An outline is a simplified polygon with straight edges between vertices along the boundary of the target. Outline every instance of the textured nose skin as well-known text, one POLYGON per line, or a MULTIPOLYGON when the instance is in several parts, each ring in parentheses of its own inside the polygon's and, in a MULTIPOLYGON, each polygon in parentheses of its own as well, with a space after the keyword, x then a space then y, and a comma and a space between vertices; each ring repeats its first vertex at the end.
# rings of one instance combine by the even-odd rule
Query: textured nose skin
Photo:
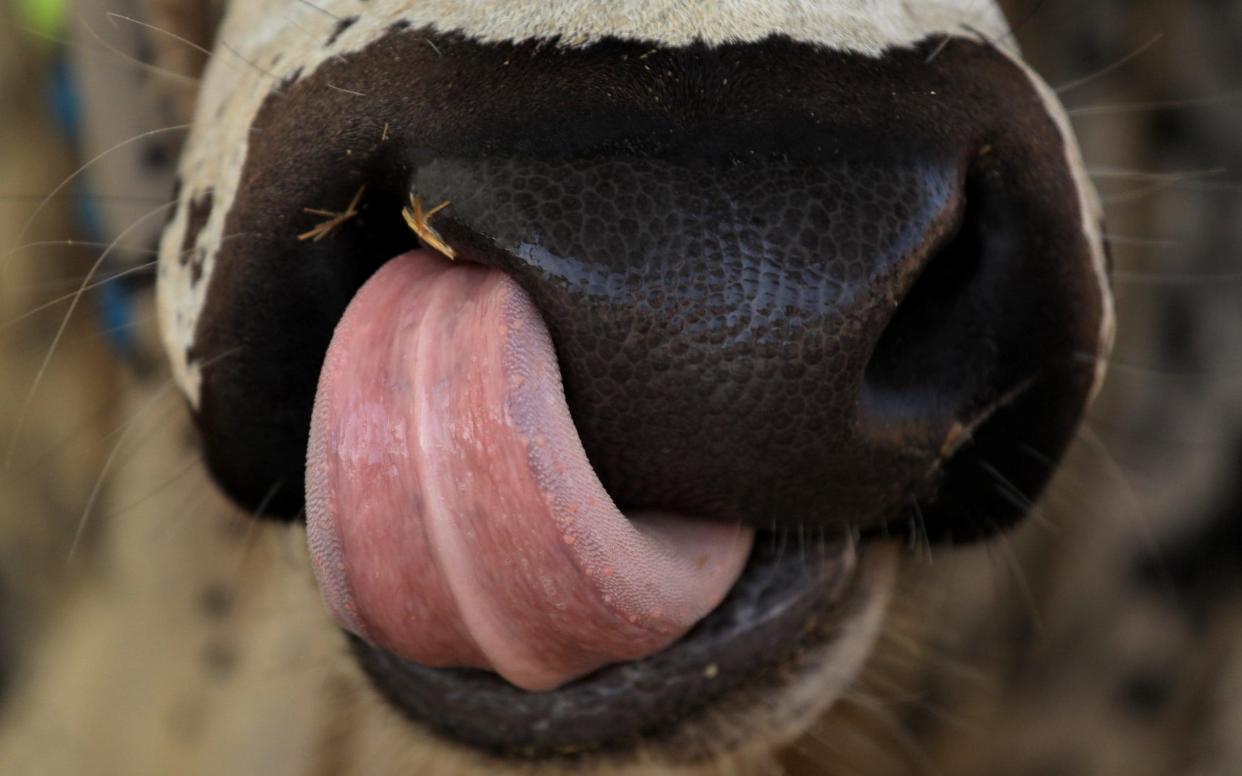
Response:
POLYGON ((915 514, 929 535, 961 539, 988 534, 1024 515, 1073 437, 1108 339, 1107 295, 1095 213, 1076 173, 1077 155, 1045 91, 1017 62, 984 40, 933 38, 875 56, 837 52, 779 37, 741 45, 658 47, 635 41, 486 43, 428 29, 394 29, 364 49, 335 58, 270 92, 248 132, 237 190, 191 188, 179 254, 162 267, 163 298, 195 302, 169 312, 172 354, 200 372, 195 413, 211 472, 240 503, 289 518, 299 514, 313 392, 333 330, 357 289, 390 258, 421 246, 400 215, 412 192, 429 208, 450 201, 431 223, 463 259, 501 267, 521 283, 547 321, 562 367, 572 417, 604 485, 623 509, 669 509, 761 525, 905 527, 915 514), (340 209, 363 192, 357 212, 319 242, 297 239, 316 224, 306 210, 340 209), (196 252, 199 221, 217 222, 222 239, 196 252))
POLYGON ((559 162, 438 159, 417 170, 412 187, 429 202, 452 201, 434 225, 465 259, 501 266, 521 283, 535 300, 554 337, 573 417, 600 478, 622 507, 673 509, 766 525, 862 521, 892 505, 890 494, 921 486, 955 417, 971 409, 953 403, 894 434, 874 433, 860 399, 869 358, 902 298, 960 221, 963 202, 956 164, 855 159, 811 166, 780 159, 669 161, 631 158, 559 162))

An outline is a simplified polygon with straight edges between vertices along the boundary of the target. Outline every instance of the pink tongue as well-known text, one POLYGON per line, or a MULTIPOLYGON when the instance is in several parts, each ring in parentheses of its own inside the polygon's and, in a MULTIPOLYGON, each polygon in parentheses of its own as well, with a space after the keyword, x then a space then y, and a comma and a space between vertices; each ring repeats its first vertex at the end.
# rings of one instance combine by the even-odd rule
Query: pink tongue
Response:
POLYGON ((429 666, 489 668, 525 690, 549 690, 610 663, 640 659, 670 645, 721 601, 742 570, 753 538, 748 529, 675 514, 621 514, 591 469, 568 410, 552 345, 542 320, 525 293, 501 271, 447 261, 427 251, 414 251, 389 262, 358 292, 335 331, 320 378, 310 436, 306 482, 309 544, 322 596, 341 624, 360 636, 406 659, 429 666))

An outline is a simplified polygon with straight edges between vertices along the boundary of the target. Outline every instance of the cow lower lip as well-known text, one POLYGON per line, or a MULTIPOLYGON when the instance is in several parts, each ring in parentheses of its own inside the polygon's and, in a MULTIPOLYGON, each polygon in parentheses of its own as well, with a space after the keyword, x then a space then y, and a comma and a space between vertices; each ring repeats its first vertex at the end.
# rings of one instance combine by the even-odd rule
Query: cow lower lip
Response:
POLYGON ((815 668, 851 621, 865 610, 874 591, 865 573, 866 557, 850 539, 809 538, 793 533, 759 535, 745 571, 723 603, 671 647, 644 659, 608 667, 550 692, 529 694, 488 672, 468 669, 436 669, 412 663, 356 638, 351 641, 360 663, 389 702, 414 721, 456 741, 505 757, 541 758, 591 751, 624 751, 640 740, 647 745, 669 741, 678 757, 692 762, 733 744, 726 740, 681 739, 683 732, 733 702, 735 710, 752 706, 760 693, 776 690, 815 668))

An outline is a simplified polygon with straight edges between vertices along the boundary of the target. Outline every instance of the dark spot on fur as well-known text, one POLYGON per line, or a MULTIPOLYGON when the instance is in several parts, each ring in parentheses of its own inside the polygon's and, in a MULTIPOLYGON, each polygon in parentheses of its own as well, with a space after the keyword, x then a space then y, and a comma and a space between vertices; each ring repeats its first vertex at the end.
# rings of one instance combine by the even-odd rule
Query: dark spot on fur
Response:
POLYGON ((1193 371, 1197 364, 1204 363, 1198 358, 1196 312, 1197 299, 1174 296, 1162 308, 1161 313, 1163 321, 1160 331, 1162 341, 1161 346, 1164 358, 1161 362, 1167 369, 1182 371, 1193 371))
POLYGON ((179 257, 181 263, 184 267, 196 258, 201 263, 203 257, 196 257, 194 249, 199 235, 209 220, 214 204, 214 195, 210 189, 190 199, 187 209, 187 223, 179 257))
POLYGON ((304 68, 298 67, 278 84, 276 91, 279 92, 283 92, 287 90, 300 79, 304 68))
MULTIPOLYGON (((170 197, 170 202, 179 203, 183 187, 183 182, 180 175, 174 176, 172 189, 170 197)), ((169 208, 164 218, 163 228, 167 228, 177 213, 179 205, 169 208)))
POLYGON ((169 167, 173 160, 173 156, 164 144, 156 142, 145 144, 142 150, 141 161, 143 168, 149 172, 163 171, 169 167))
POLYGON ((340 19, 336 25, 333 31, 325 43, 326 48, 334 45, 342 34, 354 25, 358 19, 357 15, 340 19))
POLYGON ((402 31, 410 28, 412 26, 408 20, 399 20, 390 26, 389 31, 402 31))
POLYGON ((205 672, 214 679, 225 680, 235 672, 238 662, 238 656, 235 648, 228 644, 217 641, 211 641, 205 647, 202 654, 202 662, 205 672))
POLYGON ((202 279, 204 266, 206 258, 206 250, 199 248, 192 251, 189 265, 191 276, 191 287, 196 287, 202 279))
POLYGON ((1153 147, 1172 148, 1192 144, 1192 138, 1195 133, 1192 125, 1184 111, 1153 111, 1148 122, 1148 127, 1153 147))
POLYGON ((200 595, 199 604, 202 611, 209 619, 218 620, 226 617, 233 612, 235 604, 235 596, 231 590, 219 583, 213 583, 205 588, 200 595))
POLYGON ((1173 695, 1173 689, 1169 676, 1152 672, 1139 672, 1125 678, 1120 687, 1120 700, 1125 708, 1138 715, 1146 717, 1156 715, 1168 705, 1173 695))
POLYGON ((1135 578, 1148 588, 1174 596, 1178 607, 1187 613, 1195 624, 1204 623, 1215 607, 1237 600, 1242 580, 1242 480, 1235 475, 1242 466, 1242 437, 1234 442, 1234 451, 1228 463, 1222 468, 1224 485, 1205 519, 1192 521, 1193 528, 1168 541, 1163 551, 1155 558, 1145 555, 1135 561, 1135 578))

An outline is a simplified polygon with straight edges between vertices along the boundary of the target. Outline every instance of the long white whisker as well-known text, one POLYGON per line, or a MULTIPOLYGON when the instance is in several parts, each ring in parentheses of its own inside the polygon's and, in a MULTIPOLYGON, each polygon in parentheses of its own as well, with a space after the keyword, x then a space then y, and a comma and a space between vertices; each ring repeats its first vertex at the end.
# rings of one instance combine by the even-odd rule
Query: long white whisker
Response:
POLYGON ((1168 248, 1177 246, 1181 241, 1177 239, 1165 238, 1157 238, 1126 236, 1109 234, 1107 238, 1110 244, 1116 246, 1168 248))
MULTIPOLYGON (((158 259, 116 273, 88 286, 84 290, 89 291, 121 278, 158 267, 158 259)), ((0 325, 0 331, 8 328, 46 309, 75 296, 79 292, 73 292, 49 301, 23 314, 0 325)), ((45 244, 89 247, 110 249, 114 243, 95 242, 91 243, 68 240, 69 241, 45 241, 41 243, 29 243, 21 248, 26 248, 45 244)), ((235 233, 221 238, 219 244, 247 235, 246 233, 235 233)), ((187 256, 194 252, 195 247, 178 252, 178 256, 187 256)), ((151 255, 158 254, 154 249, 153 250, 135 251, 151 255)), ((165 206, 176 204, 169 202, 165 206)))
POLYGON ((1151 185, 1138 188, 1130 191, 1122 192, 1101 197, 1102 205, 1109 206, 1130 202, 1170 189, 1176 188, 1184 184, 1202 180, 1207 177, 1224 173, 1224 169, 1212 170, 1214 171, 1188 173, 1154 178, 1157 182, 1151 185))
POLYGON ((174 473, 143 496, 120 507, 113 511, 106 514, 103 519, 109 520, 119 517, 149 501, 179 481, 187 474, 196 468, 202 461, 202 455, 200 451, 196 450, 175 467, 174 473))
MULTIPOLYGON (((1004 561, 1013 576, 1021 596, 1028 608, 1034 630, 1038 633, 1044 631, 1043 620, 1038 610, 1038 604, 1025 572, 1017 555, 1014 551, 1009 537, 1002 531, 996 530, 996 540, 987 546, 998 548, 1004 561)), ((995 525, 989 520, 989 525, 995 529, 995 525)))
MULTIPOLYGON (((215 55, 212 51, 180 35, 134 18, 115 12, 107 12, 106 17, 113 23, 119 19, 149 30, 162 34, 187 46, 194 50, 204 54, 210 58, 215 55)), ((270 79, 275 79, 274 75, 242 55, 225 41, 221 40, 217 45, 231 53, 239 60, 270 79)))
MULTIPOLYGON (((37 218, 52 200, 72 182, 99 161, 117 151, 142 140, 159 135, 177 131, 185 131, 191 128, 191 124, 181 124, 143 132, 117 144, 101 152, 78 168, 48 194, 36 208, 25 223, 14 241, 13 245, 18 246, 23 244, 27 234, 37 218)), ((9 259, 18 249, 13 246, 0 260, 0 277, 3 277, 9 259)))
POLYGON ((62 450, 94 423, 99 422, 115 404, 118 397, 114 392, 105 396, 103 400, 92 408, 81 421, 68 433, 55 441, 47 448, 38 454, 23 468, 0 473, 0 483, 10 478, 20 478, 28 475, 46 463, 53 455, 62 450))
POLYGON ((1113 355, 1104 357, 1094 353, 1076 352, 1071 356, 1076 360, 1090 364, 1106 363, 1110 371, 1173 380, 1201 380, 1208 379, 1221 383, 1229 383, 1242 380, 1242 371, 1234 371, 1222 373, 1213 373, 1202 369, 1194 370, 1184 370, 1164 369, 1152 366, 1128 362, 1113 355))
POLYGON ((1151 49, 1165 37, 1163 32, 1157 34, 1138 48, 1118 60, 1091 74, 1067 83, 1055 88, 1057 94, 1062 95, 1080 87, 1095 81, 1113 72, 1136 59, 1151 49))
POLYGON ((1068 109, 1067 114, 1074 118, 1115 115, 1133 113, 1188 109, 1198 107, 1208 107, 1228 103, 1242 98, 1242 90, 1213 95, 1175 100, 1162 100, 1107 104, 1081 107, 1068 109))
POLYGON ((8 471, 33 401, 59 344, 75 311, 80 303, 93 276, 111 253, 131 232, 153 216, 160 214, 177 203, 169 202, 145 214, 120 233, 108 248, 103 251, 83 280, 62 320, 60 325, 35 376, 34 380, 24 400, 16 421, 14 430, 5 454, 4 469, 8 471))
POLYGON ((1104 464, 1106 469, 1121 487, 1122 493, 1130 505, 1139 536, 1154 562, 1163 565, 1163 554, 1134 487, 1121 464, 1111 453, 1101 437, 1094 431, 1088 423, 1084 422, 1080 427, 1078 435, 1097 455, 1104 464))
POLYGON ((1157 287, 1193 287, 1242 284, 1242 272, 1229 273, 1203 274, 1173 273, 1141 273, 1114 271, 1111 278, 1115 282, 1129 285, 1157 287))
POLYGON ((1207 169, 1176 172, 1163 172, 1107 167, 1087 167, 1087 173, 1094 179, 1146 180, 1153 181, 1159 181, 1174 180, 1179 181, 1200 178, 1209 178, 1227 173, 1228 169, 1224 167, 1216 167, 1207 169))
MULTIPOLYGON (((0 194, 0 202, 19 201, 38 201, 46 198, 54 200, 61 199, 130 202, 142 204, 151 204, 165 202, 167 197, 115 194, 104 194, 94 191, 90 192, 75 192, 49 196, 45 194, 34 194, 17 192, 4 194, 0 194)), ((29 242, 26 246, 33 245, 29 242)))
POLYGON ((148 398, 133 416, 121 428, 119 437, 107 456, 86 503, 74 533, 66 559, 66 564, 70 564, 76 555, 89 518, 101 493, 105 482, 121 450, 132 432, 139 427, 139 422, 177 383, 170 377, 155 394, 148 398))
POLYGON ((309 0, 298 0, 299 3, 312 9, 337 21, 342 21, 341 17, 322 7, 309 0))
POLYGON ((273 483, 253 511, 249 514, 248 521, 242 541, 242 545, 237 560, 236 568, 230 578, 239 580, 244 569, 255 540, 255 531, 261 517, 284 484, 283 478, 273 483))
MULTIPOLYGON (((119 438, 112 448, 101 469, 78 523, 67 557, 66 562, 71 563, 80 544, 88 520, 102 491, 106 479, 127 439, 138 425, 138 421, 145 415, 166 395, 177 385, 173 378, 169 378, 154 394, 147 399, 119 431, 119 438)), ((207 361, 213 363, 236 353, 241 348, 234 348, 207 361)), ((175 404, 171 407, 180 406, 175 404)))
POLYGON ((154 260, 115 273, 85 286, 81 286, 78 290, 68 293, 37 306, 17 317, 0 324, 0 331, 11 327, 35 315, 40 312, 55 306, 65 301, 76 298, 81 294, 98 288, 120 279, 136 274, 153 269, 158 265, 158 260, 154 260))
POLYGON ((102 47, 102 49, 80 45, 76 41, 47 33, 24 24, 6 19, 0 19, 0 23, 18 30, 29 36, 77 51, 92 55, 104 56, 110 61, 117 61, 112 58, 117 57, 122 62, 159 75, 195 83, 199 80, 187 75, 168 70, 140 60, 108 43, 97 34, 80 15, 78 19, 102 47))
POLYGON ((192 85, 197 85, 200 79, 192 76, 156 66, 138 59, 108 42, 88 23, 83 15, 78 15, 79 22, 95 40, 109 52, 134 65, 157 75, 180 81, 192 85))
POLYGON ((137 318, 118 325, 102 328, 85 335, 77 340, 71 340, 71 342, 81 342, 99 339, 115 333, 138 328, 147 324, 156 319, 155 316, 145 316, 147 317, 137 318))
MULTIPOLYGON (((70 239, 62 240, 47 240, 28 243, 14 248, 15 253, 31 249, 45 247, 66 247, 73 248, 77 247, 89 249, 104 249, 111 243, 103 241, 86 241, 70 239)), ((136 249, 131 252, 138 254, 155 255, 159 252, 152 249, 136 249)), ((160 203, 167 202, 161 198, 160 203)))

